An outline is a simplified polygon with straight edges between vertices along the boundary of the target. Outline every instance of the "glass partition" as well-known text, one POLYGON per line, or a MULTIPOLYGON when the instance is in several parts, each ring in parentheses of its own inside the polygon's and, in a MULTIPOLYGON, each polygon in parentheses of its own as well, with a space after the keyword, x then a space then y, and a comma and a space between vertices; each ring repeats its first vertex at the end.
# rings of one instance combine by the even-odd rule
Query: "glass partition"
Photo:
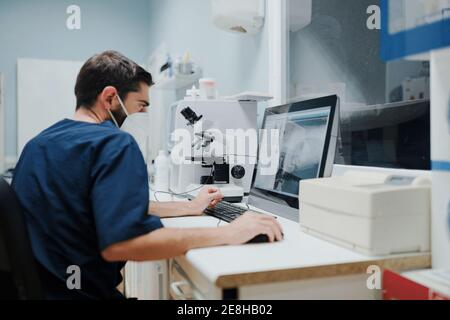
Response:
POLYGON ((294 9, 288 10, 288 101, 292 102, 336 93, 341 99, 341 142, 336 159, 336 163, 350 165, 374 166, 413 169, 429 169, 429 105, 430 89, 428 61, 412 61, 402 60, 386 62, 381 59, 381 1, 367 0, 288 0, 289 7, 294 9), (306 8, 310 5, 310 20, 291 13, 300 11, 302 5, 306 8), (413 104, 405 103, 410 101, 418 102, 413 104), (303 26, 298 19, 303 19, 303 26), (405 161, 408 156, 411 160, 405 161))

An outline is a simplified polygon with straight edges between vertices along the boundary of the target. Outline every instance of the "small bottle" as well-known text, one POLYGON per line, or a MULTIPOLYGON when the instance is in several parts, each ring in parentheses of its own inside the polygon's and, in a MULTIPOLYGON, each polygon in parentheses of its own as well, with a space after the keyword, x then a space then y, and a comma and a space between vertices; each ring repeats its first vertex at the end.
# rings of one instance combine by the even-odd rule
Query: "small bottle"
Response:
POLYGON ((154 185, 155 181, 155 160, 150 161, 147 164, 147 171, 149 179, 151 185, 154 185))
POLYGON ((183 74, 188 75, 194 73, 193 70, 193 66, 192 62, 190 58, 190 54, 187 50, 183 56, 181 70, 183 74))
POLYGON ((200 96, 200 92, 193 84, 193 87, 189 90, 186 91, 186 95, 184 100, 194 101, 198 100, 196 99, 200 96))
POLYGON ((161 150, 155 160, 155 191, 169 192, 169 172, 170 168, 169 163, 169 159, 167 156, 165 151, 161 150))
POLYGON ((199 80, 200 90, 201 95, 202 99, 207 100, 213 100, 217 99, 217 84, 215 79, 211 78, 203 78, 199 80))
POLYGON ((177 75, 182 74, 182 58, 179 56, 178 55, 173 64, 173 66, 174 74, 177 75))

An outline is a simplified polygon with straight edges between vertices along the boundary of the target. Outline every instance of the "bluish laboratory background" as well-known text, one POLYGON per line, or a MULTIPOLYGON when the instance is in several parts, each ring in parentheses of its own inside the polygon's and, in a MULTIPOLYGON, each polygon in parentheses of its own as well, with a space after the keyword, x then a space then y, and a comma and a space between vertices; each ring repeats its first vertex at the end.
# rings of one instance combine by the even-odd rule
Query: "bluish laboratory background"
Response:
POLYGON ((118 0, 98 0, 94 1, 84 0, 71 1, 63 0, 59 1, 45 0, 34 1, 30 0, 0 0, 0 72, 4 73, 6 141, 5 140, 6 156, 16 156, 17 135, 16 104, 17 89, 16 82, 17 58, 57 59, 82 61, 96 53, 108 49, 116 49, 140 63, 144 62, 149 50, 149 15, 150 5, 147 0, 122 1, 118 0), (81 30, 71 31, 66 28, 66 8, 74 3, 81 7, 81 13, 82 21, 81 30))
POLYGON ((267 23, 262 33, 254 37, 243 37, 222 31, 212 26, 209 0, 182 1, 172 0, 134 0, 130 1, 116 0, 79 0, 75 1, 61 0, 0 0, 0 72, 4 74, 6 139, 5 144, 6 157, 15 157, 17 150, 17 120, 16 103, 17 89, 16 80, 17 58, 55 59, 83 61, 96 53, 108 49, 118 50, 142 65, 146 65, 149 56, 163 41, 172 54, 183 54, 186 50, 190 51, 192 59, 203 68, 205 76, 217 78, 220 95, 234 94, 245 90, 268 91, 268 76, 267 23), (66 28, 67 6, 77 4, 81 9, 81 30, 72 31, 66 28))
MULTIPOLYGON (((230 95, 246 90, 267 92, 269 88, 268 26, 267 21, 262 32, 254 36, 245 36, 228 33, 212 26, 210 0, 185 1, 181 0, 78 0, 74 2, 69 0, 0 0, 0 71, 5 76, 5 156, 15 158, 17 151, 17 104, 16 71, 18 58, 34 58, 84 61, 93 54, 108 49, 118 50, 145 66, 151 53, 164 42, 172 55, 181 55, 188 49, 192 59, 202 67, 204 76, 217 78, 219 95, 230 95), (66 29, 66 8, 73 4, 81 6, 82 29, 74 31, 66 29)), ((330 0, 314 0, 313 5, 313 23, 304 29, 290 34, 290 88, 300 83, 336 81, 348 83, 347 101, 367 104, 384 103, 389 93, 408 77, 416 77, 422 73, 422 63, 413 61, 397 61, 384 64, 379 57, 379 44, 380 32, 365 28, 367 4, 379 4, 379 0, 362 0, 357 2, 330 0), (345 59, 339 59, 338 52, 344 52, 345 59), (355 43, 365 45, 354 47, 355 43), (354 67, 355 60, 360 62, 354 67)), ((260 104, 258 118, 261 123, 266 104, 260 104)), ((295 99, 295 94, 291 92, 290 98, 295 99)))

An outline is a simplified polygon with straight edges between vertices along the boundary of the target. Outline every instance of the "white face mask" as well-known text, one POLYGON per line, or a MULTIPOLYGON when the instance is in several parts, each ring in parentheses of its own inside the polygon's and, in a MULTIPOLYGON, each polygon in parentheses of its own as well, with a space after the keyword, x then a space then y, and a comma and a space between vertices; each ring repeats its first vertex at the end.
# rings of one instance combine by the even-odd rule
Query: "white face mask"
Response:
POLYGON ((141 113, 135 113, 128 116, 125 120, 120 129, 123 131, 128 133, 133 136, 137 143, 143 155, 145 161, 147 162, 148 154, 147 150, 149 134, 149 120, 148 113, 144 113, 140 112, 141 113))
MULTIPOLYGON (((117 96, 120 104, 123 110, 127 116, 124 121, 120 128, 123 131, 128 133, 133 136, 137 143, 143 155, 145 161, 147 162, 147 151, 149 132, 149 118, 148 113, 142 112, 134 113, 130 115, 127 111, 121 99, 117 96)), ((111 112, 110 114, 117 127, 119 127, 117 122, 111 112)))

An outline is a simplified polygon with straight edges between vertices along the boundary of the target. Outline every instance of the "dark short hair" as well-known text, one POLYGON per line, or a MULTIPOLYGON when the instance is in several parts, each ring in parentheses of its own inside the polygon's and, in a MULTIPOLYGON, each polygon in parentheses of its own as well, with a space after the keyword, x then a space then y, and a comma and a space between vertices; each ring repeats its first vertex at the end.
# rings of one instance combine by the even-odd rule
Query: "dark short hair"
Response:
POLYGON ((150 86, 154 85, 151 74, 134 62, 118 52, 114 51, 106 51, 90 58, 82 67, 78 75, 75 88, 75 93, 77 101, 76 109, 83 107, 89 108, 93 106, 100 93, 108 86, 112 86, 116 88, 120 97, 124 100, 129 92, 138 92, 140 84, 144 83, 150 86))

